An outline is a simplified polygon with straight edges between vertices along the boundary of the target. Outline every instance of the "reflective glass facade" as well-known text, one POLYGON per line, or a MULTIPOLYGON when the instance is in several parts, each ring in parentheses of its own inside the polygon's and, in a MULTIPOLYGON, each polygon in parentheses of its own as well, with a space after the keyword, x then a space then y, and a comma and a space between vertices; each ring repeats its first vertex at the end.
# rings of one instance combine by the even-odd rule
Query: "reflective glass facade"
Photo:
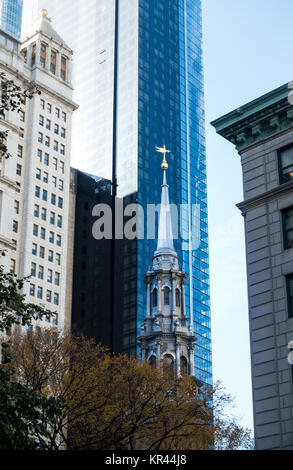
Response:
MULTIPOLYGON (((211 328, 210 321, 206 170, 202 57, 201 0, 61 0, 39 0, 38 8, 46 8, 55 28, 75 52, 73 73, 75 93, 74 99, 81 106, 76 113, 73 129, 73 164, 83 170, 108 179, 112 178, 113 146, 113 119, 116 119, 116 138, 117 152, 114 156, 117 168, 118 196, 124 199, 124 203, 136 201, 145 207, 149 204, 157 204, 160 200, 161 182, 160 157, 154 149, 157 145, 170 147, 168 178, 171 202, 175 204, 198 204, 200 209, 197 223, 200 227, 201 240, 199 248, 194 250, 182 249, 188 247, 188 235, 191 225, 191 210, 184 213, 182 234, 175 244, 182 265, 188 275, 186 306, 197 338, 197 347, 195 353, 195 375, 204 382, 210 383, 212 379, 211 360, 211 328), (118 58, 117 77, 117 114, 113 117, 115 51, 118 58), (119 6, 117 23, 115 28, 115 4, 119 6)), ((143 280, 156 246, 155 240, 144 239, 129 243, 122 247, 124 259, 123 271, 124 275, 123 284, 124 291, 120 315, 123 327, 116 334, 121 336, 122 350, 134 355, 136 348, 136 338, 145 315, 146 307, 145 286, 143 280)))
POLYGON ((22 13, 23 5, 23 0, 0 0, 0 17, 1 23, 0 25, 1 29, 17 38, 20 38, 21 34, 22 13))

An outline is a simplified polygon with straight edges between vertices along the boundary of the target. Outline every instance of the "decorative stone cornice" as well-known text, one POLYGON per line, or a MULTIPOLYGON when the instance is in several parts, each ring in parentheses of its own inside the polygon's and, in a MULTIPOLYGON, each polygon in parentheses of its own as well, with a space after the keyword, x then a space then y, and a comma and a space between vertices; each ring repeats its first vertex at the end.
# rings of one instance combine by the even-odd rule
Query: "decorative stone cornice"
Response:
POLYGON ((14 181, 6 176, 0 176, 0 183, 2 183, 11 188, 17 191, 19 191, 19 189, 15 181, 14 181))
POLYGON ((249 147, 274 136, 293 127, 293 100, 291 99, 292 87, 291 82, 247 104, 216 120, 211 123, 215 128, 217 133, 221 135, 236 146, 238 153, 249 147))
POLYGON ((15 250, 16 248, 15 243, 10 239, 9 239, 3 235, 0 234, 0 245, 3 245, 8 248, 15 250))

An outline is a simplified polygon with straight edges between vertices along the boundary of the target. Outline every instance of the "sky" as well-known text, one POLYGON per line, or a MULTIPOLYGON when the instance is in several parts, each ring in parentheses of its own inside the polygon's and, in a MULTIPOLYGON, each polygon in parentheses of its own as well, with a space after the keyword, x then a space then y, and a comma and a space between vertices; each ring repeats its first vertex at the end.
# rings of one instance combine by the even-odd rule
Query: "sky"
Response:
MULTIPOLYGON (((239 417, 242 424, 252 428, 252 407, 246 269, 243 219, 240 212, 235 205, 243 200, 241 165, 239 157, 233 145, 217 135, 209 123, 224 114, 293 79, 293 63, 291 54, 293 6, 293 0, 203 0, 203 27, 204 31, 203 44, 205 83, 209 214, 213 354, 214 381, 221 380, 228 392, 235 396, 235 415, 239 417)), ((31 9, 32 0, 24 0, 24 11, 31 9)))
POLYGON ((218 135, 209 123, 215 119, 293 79, 293 62, 291 57, 293 5, 293 0, 203 0, 203 27, 204 31, 203 44, 205 84, 209 217, 212 325, 214 380, 221 380, 228 392, 235 396, 236 402, 235 414, 241 419, 242 425, 253 427, 247 292, 244 228, 243 217, 235 205, 243 200, 242 177, 240 158, 234 146, 218 135))

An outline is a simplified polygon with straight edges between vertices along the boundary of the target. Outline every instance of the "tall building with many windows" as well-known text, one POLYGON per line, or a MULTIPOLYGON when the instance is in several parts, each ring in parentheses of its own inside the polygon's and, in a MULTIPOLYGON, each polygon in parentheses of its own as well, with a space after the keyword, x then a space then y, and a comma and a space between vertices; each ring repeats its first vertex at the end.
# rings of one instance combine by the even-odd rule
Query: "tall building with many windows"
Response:
MULTIPOLYGON (((159 198, 161 180, 157 167, 156 145, 165 145, 171 150, 169 179, 171 204, 186 204, 182 219, 181 236, 174 242, 180 265, 189 277, 186 287, 186 311, 197 341, 194 363, 194 373, 201 381, 210 383, 212 379, 208 236, 206 170, 202 49, 201 0, 61 0, 35 0, 35 13, 45 7, 65 40, 76 51, 73 70, 74 98, 80 105, 73 122, 73 164, 82 170, 113 181, 114 193, 117 185, 117 196, 126 202, 128 198, 137 202, 146 209, 146 204, 156 204, 159 198), (192 205, 199 205, 195 224, 200 230, 200 245, 192 244, 190 237, 192 229, 192 205)), ((146 310, 146 291, 144 283, 144 276, 155 250, 155 241, 144 238, 122 246, 124 261, 122 268, 123 275, 118 284, 124 288, 122 301, 118 303, 119 323, 113 326, 113 336, 121 341, 120 350, 135 355, 137 351, 137 340, 146 310)), ((118 285, 114 278, 118 270, 113 266, 112 271, 112 286, 118 285)))
POLYGON ((21 34, 22 13, 23 7, 23 0, 0 0, 0 25, 1 29, 17 38, 20 38, 21 34))
POLYGON ((10 269, 21 278, 31 276, 29 283, 25 283, 23 291, 29 302, 44 304, 49 310, 56 312, 54 318, 39 322, 41 327, 50 324, 57 325, 62 330, 70 320, 71 308, 64 293, 72 270, 67 255, 70 249, 68 241, 70 169, 71 124, 73 111, 77 107, 72 100, 72 88, 70 80, 70 72, 72 52, 56 32, 45 12, 34 23, 33 31, 23 43, 1 31, 0 60, 0 70, 24 90, 31 85, 36 85, 41 94, 35 94, 32 99, 27 99, 20 112, 10 110, 5 112, 5 119, 0 120, 1 130, 8 130, 8 149, 11 157, 7 159, 2 158, 0 165, 0 245, 8 252, 5 257, 6 269, 10 269))

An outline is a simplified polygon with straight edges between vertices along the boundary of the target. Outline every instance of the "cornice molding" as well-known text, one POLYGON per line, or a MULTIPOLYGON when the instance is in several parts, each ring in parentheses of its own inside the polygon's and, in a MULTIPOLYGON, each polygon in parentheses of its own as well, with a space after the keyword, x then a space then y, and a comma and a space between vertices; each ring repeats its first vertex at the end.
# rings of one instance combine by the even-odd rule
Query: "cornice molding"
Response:
POLYGON ((273 189, 253 198, 244 201, 236 205, 243 215, 250 210, 271 200, 277 198, 275 197, 293 193, 293 181, 280 185, 273 189))

